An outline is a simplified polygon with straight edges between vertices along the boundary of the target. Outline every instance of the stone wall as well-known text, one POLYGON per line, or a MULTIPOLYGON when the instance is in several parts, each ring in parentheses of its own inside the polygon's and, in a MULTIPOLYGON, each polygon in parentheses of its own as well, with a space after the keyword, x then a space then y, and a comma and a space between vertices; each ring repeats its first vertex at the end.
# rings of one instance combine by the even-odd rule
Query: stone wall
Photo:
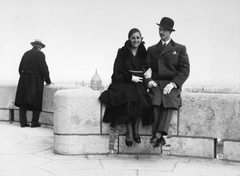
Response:
MULTIPOLYGON (((11 121, 11 118, 15 118, 14 119, 14 121, 19 121, 19 108, 15 106, 14 105, 15 97, 16 93, 17 83, 10 83, 6 84, 0 84, 0 120, 9 121, 11 121), (12 117, 11 116, 12 113, 12 117)), ((49 125, 53 125, 54 100, 54 96, 55 92, 59 90, 70 89, 75 89, 80 88, 75 86, 49 85, 51 86, 46 86, 44 87, 43 98, 43 102, 42 111, 40 115, 40 119, 41 123, 49 125)), ((28 122, 31 122, 32 116, 32 112, 28 111, 27 114, 27 118, 28 122)))
MULTIPOLYGON (((98 99, 100 92, 84 87, 69 87, 56 85, 52 85, 44 88, 43 105, 40 121, 45 124, 54 125, 54 152, 60 154, 107 154, 111 152, 118 154, 150 154, 157 155, 161 154, 194 157, 211 158, 215 158, 222 153, 221 158, 227 160, 240 161, 240 106, 240 94, 215 94, 193 93, 182 93, 183 105, 180 110, 173 113, 172 119, 169 131, 169 136, 166 136, 167 145, 165 147, 153 149, 149 142, 151 135, 151 126, 144 127, 140 124, 140 131, 142 143, 137 145, 135 142, 131 148, 125 147, 125 138, 126 128, 122 125, 118 126, 114 129, 110 129, 109 125, 101 122, 105 107, 101 105, 98 99)), ((16 85, 10 84, 8 85, 0 85, 0 120, 10 121, 10 113, 9 109, 14 109, 14 120, 19 121, 18 108, 13 105, 16 89, 16 85)), ((30 113, 28 119, 31 120, 30 113)))

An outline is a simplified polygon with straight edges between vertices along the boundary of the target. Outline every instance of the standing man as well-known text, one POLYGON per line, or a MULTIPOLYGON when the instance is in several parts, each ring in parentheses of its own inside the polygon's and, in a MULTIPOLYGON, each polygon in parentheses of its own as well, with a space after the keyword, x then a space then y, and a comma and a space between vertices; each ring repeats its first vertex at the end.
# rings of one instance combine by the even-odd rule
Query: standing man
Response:
POLYGON ((174 22, 171 18, 163 17, 158 25, 159 27, 159 33, 161 40, 157 44, 152 46, 148 48, 147 53, 147 65, 151 68, 151 72, 146 73, 145 75, 149 89, 150 103, 154 113, 155 121, 152 127, 152 133, 153 135, 150 141, 154 148, 160 146, 164 146, 166 143, 162 135, 167 135, 170 123, 173 110, 178 110, 181 105, 181 89, 183 84, 187 79, 190 72, 190 68, 188 56, 186 52, 186 47, 173 41, 170 36, 173 31, 174 22))
POLYGON ((30 43, 33 47, 30 51, 25 52, 20 63, 19 70, 20 78, 18 84, 15 101, 15 106, 20 107, 20 121, 21 127, 26 127, 31 126, 27 122, 26 114, 27 110, 32 110, 33 112, 31 127, 40 127, 39 119, 40 113, 42 109, 42 98, 43 94, 44 82, 45 81, 47 86, 51 84, 51 80, 50 80, 48 68, 47 64, 45 60, 45 54, 40 50, 46 46, 39 40, 35 40, 36 41, 30 43))

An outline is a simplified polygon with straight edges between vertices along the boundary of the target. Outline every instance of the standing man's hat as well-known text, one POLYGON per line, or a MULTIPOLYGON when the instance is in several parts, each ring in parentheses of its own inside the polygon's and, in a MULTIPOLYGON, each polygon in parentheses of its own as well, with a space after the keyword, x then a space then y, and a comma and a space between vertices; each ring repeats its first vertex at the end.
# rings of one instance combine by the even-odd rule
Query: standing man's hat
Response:
POLYGON ((41 47, 44 48, 45 46, 40 40, 36 39, 33 43, 32 41, 31 44, 32 46, 37 45, 43 46, 41 47))
POLYGON ((165 17, 163 17, 160 22, 160 24, 156 23, 157 25, 170 30, 172 31, 176 31, 173 29, 174 23, 174 22, 171 18, 165 17))

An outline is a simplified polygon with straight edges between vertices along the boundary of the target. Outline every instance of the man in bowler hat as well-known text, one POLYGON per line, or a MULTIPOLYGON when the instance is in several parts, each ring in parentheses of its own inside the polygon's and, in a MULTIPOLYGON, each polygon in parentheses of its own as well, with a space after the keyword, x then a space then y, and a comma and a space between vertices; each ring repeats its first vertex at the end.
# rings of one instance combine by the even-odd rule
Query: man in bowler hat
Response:
POLYGON ((46 46, 39 40, 34 40, 36 41, 30 43, 33 47, 32 49, 24 53, 19 66, 19 72, 20 76, 18 84, 17 89, 15 100, 15 106, 19 107, 20 111, 20 123, 21 127, 28 127, 30 126, 27 122, 26 114, 27 110, 32 110, 33 114, 31 124, 31 127, 40 127, 39 119, 40 113, 42 109, 42 100, 44 84, 44 80, 46 83, 46 85, 50 85, 51 81, 49 76, 49 72, 44 53, 40 50, 46 46))
POLYGON ((171 119, 172 113, 174 110, 178 110, 181 105, 181 89, 183 84, 187 79, 189 75, 190 71, 190 67, 189 60, 188 56, 186 52, 186 47, 173 41, 170 36, 174 30, 174 22, 171 18, 163 17, 158 25, 159 29, 160 41, 156 44, 148 48, 147 53, 147 67, 150 68, 151 72, 148 71, 145 75, 149 89, 150 103, 154 114, 155 120, 152 127, 152 137, 150 141, 154 148, 160 146, 164 146, 166 143, 163 135, 168 135, 168 131, 171 119))

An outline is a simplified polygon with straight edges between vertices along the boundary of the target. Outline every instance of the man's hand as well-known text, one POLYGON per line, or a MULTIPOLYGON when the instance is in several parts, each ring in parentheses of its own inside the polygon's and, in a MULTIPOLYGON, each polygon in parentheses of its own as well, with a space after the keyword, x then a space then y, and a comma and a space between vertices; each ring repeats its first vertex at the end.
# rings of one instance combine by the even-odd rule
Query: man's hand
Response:
POLYGON ((167 84, 163 90, 163 94, 169 94, 170 93, 172 89, 176 87, 175 83, 171 82, 168 84, 167 84))
POLYGON ((144 74, 144 76, 146 79, 151 78, 152 74, 152 71, 150 67, 144 74))
POLYGON ((141 77, 132 75, 132 81, 136 83, 140 82, 144 82, 141 80, 144 78, 141 77))
POLYGON ((148 88, 157 87, 157 83, 154 81, 152 80, 148 82, 148 88))

